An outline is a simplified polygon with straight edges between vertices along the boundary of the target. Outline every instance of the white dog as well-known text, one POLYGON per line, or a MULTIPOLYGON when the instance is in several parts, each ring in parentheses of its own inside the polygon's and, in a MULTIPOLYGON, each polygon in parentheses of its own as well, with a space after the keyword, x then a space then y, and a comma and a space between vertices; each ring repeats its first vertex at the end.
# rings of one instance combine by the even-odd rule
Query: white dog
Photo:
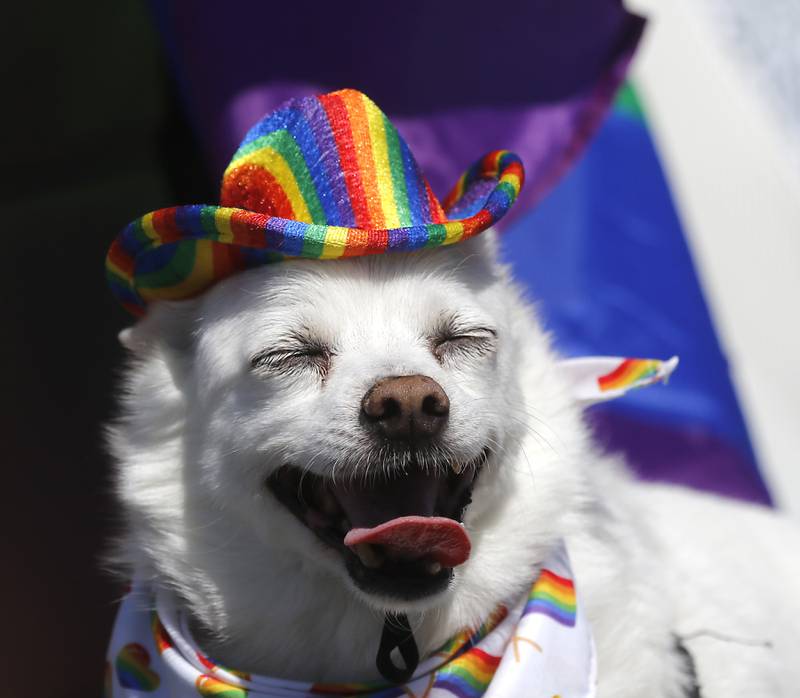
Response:
POLYGON ((523 597, 554 546, 565 540, 582 606, 591 625, 597 653, 598 695, 607 698, 799 696, 800 688, 800 533, 791 523, 765 510, 671 487, 639 484, 617 460, 597 453, 544 331, 496 256, 494 237, 489 233, 451 248, 328 262, 291 261, 234 275, 193 301, 154 303, 145 318, 121 337, 132 353, 120 418, 110 432, 127 527, 117 560, 126 571, 174 598, 202 649, 228 667, 284 679, 336 682, 380 680, 375 661, 387 614, 407 618, 421 657, 429 655, 460 630, 482 624, 495 608, 523 597), (405 514, 453 519, 429 530, 380 524, 405 514))

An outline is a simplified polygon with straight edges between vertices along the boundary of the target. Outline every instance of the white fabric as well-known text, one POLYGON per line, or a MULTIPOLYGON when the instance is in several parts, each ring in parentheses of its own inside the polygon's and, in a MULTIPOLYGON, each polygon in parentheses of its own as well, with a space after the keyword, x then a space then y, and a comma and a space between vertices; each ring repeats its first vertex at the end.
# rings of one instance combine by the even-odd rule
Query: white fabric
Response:
MULTIPOLYGON (((553 698, 590 698, 595 696, 596 666, 590 627, 577 600, 572 611, 572 576, 565 550, 560 544, 543 567, 530 592, 510 610, 500 609, 506 615, 497 625, 472 634, 464 633, 449 650, 450 657, 439 652, 423 661, 407 686, 390 686, 386 684, 342 686, 338 695, 360 695, 387 698, 394 696, 426 696, 433 698, 484 696, 488 698, 553 698)), ((156 598, 146 584, 135 583, 120 607, 108 653, 107 696, 115 698, 195 698, 199 696, 217 696, 221 698, 245 698, 249 696, 284 698, 314 695, 314 684, 244 674, 219 667, 201 651, 191 636, 186 617, 168 593, 160 593, 156 598)), ((331 695, 332 686, 325 686, 325 695, 331 695)))

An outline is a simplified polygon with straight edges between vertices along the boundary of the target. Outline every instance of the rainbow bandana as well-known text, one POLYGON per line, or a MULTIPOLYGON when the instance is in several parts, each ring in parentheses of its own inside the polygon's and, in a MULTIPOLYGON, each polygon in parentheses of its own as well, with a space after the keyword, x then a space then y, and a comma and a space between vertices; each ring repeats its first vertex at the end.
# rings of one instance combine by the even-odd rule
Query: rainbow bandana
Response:
POLYGON ((197 295, 216 282, 239 271, 286 258, 331 259, 441 246, 459 242, 486 230, 508 211, 523 184, 524 172, 519 157, 507 151, 494 151, 484 156, 464 174, 442 204, 436 199, 403 138, 381 110, 365 95, 352 89, 290 101, 255 125, 246 136, 224 174, 219 205, 192 205, 161 209, 130 223, 114 241, 106 258, 107 277, 113 292, 128 311, 141 316, 150 300, 181 300, 197 295))
POLYGON ((590 698, 595 696, 596 668, 594 647, 589 626, 577 594, 564 546, 558 545, 539 573, 529 592, 510 608, 500 606, 480 628, 464 630, 422 663, 406 685, 380 683, 333 685, 273 679, 224 668, 209 658, 192 638, 187 619, 167 592, 155 596, 146 585, 135 583, 121 605, 110 645, 106 667, 106 698, 212 698, 291 698, 322 696, 373 698, 480 698, 554 698, 590 698))

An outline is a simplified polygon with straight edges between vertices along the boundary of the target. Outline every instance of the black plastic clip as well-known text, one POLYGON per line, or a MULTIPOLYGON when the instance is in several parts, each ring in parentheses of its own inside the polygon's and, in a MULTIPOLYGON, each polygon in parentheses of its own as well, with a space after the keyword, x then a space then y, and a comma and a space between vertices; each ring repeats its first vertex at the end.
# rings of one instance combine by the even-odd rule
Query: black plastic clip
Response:
POLYGON ((406 615, 386 613, 385 619, 375 665, 382 676, 393 683, 402 684, 407 682, 413 675, 419 663, 419 652, 406 615), (396 667, 392 659, 391 654, 396 647, 398 649, 405 664, 405 668, 396 667))

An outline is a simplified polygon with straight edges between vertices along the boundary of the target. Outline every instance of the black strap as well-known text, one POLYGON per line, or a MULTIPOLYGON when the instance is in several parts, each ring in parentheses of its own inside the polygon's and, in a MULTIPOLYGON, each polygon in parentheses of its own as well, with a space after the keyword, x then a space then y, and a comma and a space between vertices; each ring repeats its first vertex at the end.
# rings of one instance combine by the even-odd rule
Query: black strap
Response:
POLYGON ((411 678, 419 663, 419 652, 410 627, 407 616, 403 614, 394 614, 386 613, 381 638, 376 659, 376 666, 382 676, 393 683, 401 684, 405 683, 411 678), (405 664, 405 668, 396 667, 392 659, 391 654, 396 647, 398 649, 405 664))
POLYGON ((685 669, 689 679, 689 683, 686 689, 686 698, 702 698, 695 662, 693 657, 684 643, 681 637, 674 635, 675 649, 683 661, 685 669))

